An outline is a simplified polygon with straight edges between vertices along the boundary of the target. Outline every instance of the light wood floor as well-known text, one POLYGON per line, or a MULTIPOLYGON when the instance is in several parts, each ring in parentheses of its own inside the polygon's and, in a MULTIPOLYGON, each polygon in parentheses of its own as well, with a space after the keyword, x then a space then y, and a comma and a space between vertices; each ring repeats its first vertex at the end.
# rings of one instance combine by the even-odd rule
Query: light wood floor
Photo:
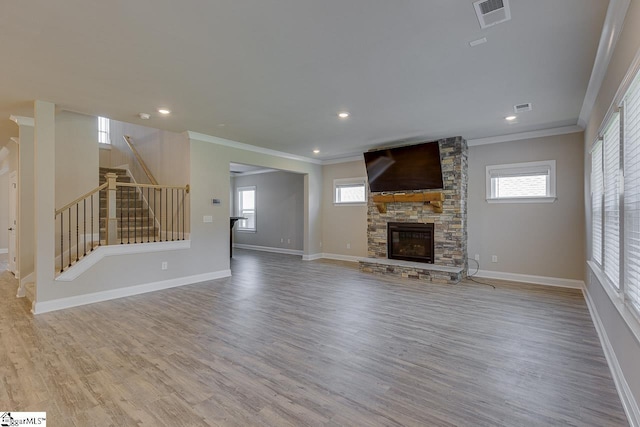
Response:
POLYGON ((0 410, 46 411, 51 426, 132 425, 167 426, 303 426, 536 426, 559 425, 582 426, 628 426, 585 302, 579 291, 500 282, 495 289, 473 283, 454 285, 430 285, 419 282, 387 279, 360 273, 354 264, 323 261, 303 262, 298 257, 237 250, 232 265, 234 277, 31 317, 27 301, 14 299, 16 285, 7 271, 0 276, 0 410))

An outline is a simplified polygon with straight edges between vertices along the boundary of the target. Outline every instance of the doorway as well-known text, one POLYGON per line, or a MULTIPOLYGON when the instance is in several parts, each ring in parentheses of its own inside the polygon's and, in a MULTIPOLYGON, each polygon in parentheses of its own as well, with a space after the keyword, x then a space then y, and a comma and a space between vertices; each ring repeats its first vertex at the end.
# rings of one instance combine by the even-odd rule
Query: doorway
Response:
POLYGON ((9 177, 9 207, 8 252, 7 269, 15 275, 17 275, 17 265, 16 261, 17 255, 17 226, 18 228, 17 219, 17 208, 18 188, 17 171, 12 171, 9 177))
POLYGON ((304 174, 288 171, 236 163, 230 163, 230 217, 239 219, 232 229, 232 243, 231 252, 235 248, 303 256, 304 247, 305 183, 304 174))

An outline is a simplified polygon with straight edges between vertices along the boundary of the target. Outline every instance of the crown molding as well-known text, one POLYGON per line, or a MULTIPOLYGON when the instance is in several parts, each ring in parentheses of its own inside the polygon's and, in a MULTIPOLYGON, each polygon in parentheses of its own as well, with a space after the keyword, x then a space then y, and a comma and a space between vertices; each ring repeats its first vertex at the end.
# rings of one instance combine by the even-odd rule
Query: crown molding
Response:
POLYGON ((195 139, 201 141, 243 150, 269 155, 286 159, 321 165, 322 164, 321 160, 295 155, 288 153, 256 146, 213 136, 191 131, 187 131, 187 136, 191 139, 195 139))
MULTIPOLYGON (((351 153, 343 157, 324 160, 314 159, 251 145, 191 131, 186 131, 187 135, 190 139, 194 139, 219 145, 270 155, 293 160, 322 165, 329 165, 359 161, 363 161, 363 154, 358 155, 351 153)), ((476 139, 471 139, 467 140, 468 146, 474 146, 538 138, 575 133, 584 131, 583 127, 576 125, 509 134, 476 139)), ((236 176, 242 176, 241 173, 236 176)))
POLYGON ((342 157, 331 159, 324 160, 322 161, 322 165, 328 165, 344 163, 356 161, 363 161, 364 159, 363 155, 361 154, 359 155, 350 155, 346 157, 342 157))
POLYGON ((9 119, 14 122, 19 126, 27 126, 34 127, 35 123, 33 118, 21 116, 10 115, 9 119))
POLYGON ((625 17, 631 0, 610 0, 601 35, 592 71, 578 121, 579 126, 586 128, 613 54, 616 45, 623 27, 625 17))
POLYGON ((238 173, 232 173, 231 176, 234 177, 240 177, 253 175, 269 173, 276 172, 280 172, 282 171, 276 169, 264 168, 266 169, 261 169, 250 171, 238 173))
POLYGON ((474 146, 498 143, 521 140, 560 135, 581 132, 585 129, 577 125, 569 126, 546 129, 512 134, 467 140, 467 146, 474 146))

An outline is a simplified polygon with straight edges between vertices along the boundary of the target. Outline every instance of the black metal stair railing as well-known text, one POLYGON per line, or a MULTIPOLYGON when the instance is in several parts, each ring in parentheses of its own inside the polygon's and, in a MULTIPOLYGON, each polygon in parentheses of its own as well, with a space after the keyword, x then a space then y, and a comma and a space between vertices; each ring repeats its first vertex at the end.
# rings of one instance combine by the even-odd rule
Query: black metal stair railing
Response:
POLYGON ((92 251, 101 244, 99 230, 98 211, 100 191, 108 187, 106 183, 93 190, 61 208, 55 211, 56 229, 56 241, 60 242, 56 252, 56 259, 55 263, 57 271, 63 271, 92 251))
POLYGON ((187 219, 189 204, 189 186, 168 186, 122 182, 118 182, 116 174, 108 173, 106 182, 90 192, 59 209, 55 213, 57 241, 55 266, 58 272, 63 272, 99 246, 104 245, 149 243, 185 240, 188 236, 188 223, 187 219))
POLYGON ((174 241, 187 239, 187 220, 186 220, 188 201, 189 186, 166 186, 146 184, 126 183, 116 183, 117 188, 116 203, 122 204, 119 210, 118 223, 117 244, 129 244, 174 241))

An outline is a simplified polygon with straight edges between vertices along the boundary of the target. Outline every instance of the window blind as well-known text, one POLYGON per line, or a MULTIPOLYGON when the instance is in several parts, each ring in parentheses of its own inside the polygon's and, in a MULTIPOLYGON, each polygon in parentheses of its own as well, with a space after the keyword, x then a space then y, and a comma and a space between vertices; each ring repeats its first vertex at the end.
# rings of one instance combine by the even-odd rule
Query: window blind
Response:
POLYGON ((602 198, 603 194, 602 141, 597 141, 592 150, 591 188, 592 220, 592 258, 598 265, 602 265, 602 198))
POLYGON ((493 169, 489 171, 489 174, 492 179, 495 178, 508 177, 521 176, 525 177, 530 176, 550 176, 550 166, 542 165, 543 166, 519 167, 507 168, 493 169))
POLYGON ((624 112, 624 233, 624 252, 625 256, 624 271, 624 286, 625 298, 628 304, 640 315, 640 73, 634 81, 625 95, 624 112))
POLYGON ((605 130, 603 139, 604 157, 604 270, 612 285, 619 289, 620 287, 620 250, 619 215, 620 203, 619 199, 620 171, 620 116, 617 112, 611 119, 605 130))

